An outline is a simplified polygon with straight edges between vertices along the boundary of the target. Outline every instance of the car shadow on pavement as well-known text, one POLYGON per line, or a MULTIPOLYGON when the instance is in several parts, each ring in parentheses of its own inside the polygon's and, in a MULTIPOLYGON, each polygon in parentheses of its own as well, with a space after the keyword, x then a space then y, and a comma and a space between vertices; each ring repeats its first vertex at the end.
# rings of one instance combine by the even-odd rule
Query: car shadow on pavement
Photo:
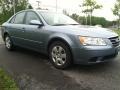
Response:
MULTIPOLYGON (((113 60, 113 61, 102 63, 90 65, 84 65, 78 64, 74 64, 70 67, 64 70, 65 71, 69 71, 73 70, 71 71, 75 70, 76 72, 76 70, 82 72, 82 71, 85 72, 92 72, 90 71, 95 72, 93 71, 98 72, 96 71, 100 72, 101 71, 102 72, 108 69, 110 69, 110 68, 115 66, 116 64, 116 60, 113 60)), ((16 50, 17 52, 28 55, 39 58, 41 61, 42 59, 44 63, 44 61, 50 64, 50 62, 48 56, 44 54, 42 54, 38 52, 33 51, 26 49, 18 47, 20 48, 18 48, 17 46, 16 50)), ((53 65, 52 67, 54 68, 53 65)))
POLYGON ((102 73, 107 73, 105 74, 110 73, 116 72, 114 71, 117 70, 119 66, 118 62, 116 61, 118 60, 113 60, 113 61, 102 63, 90 65, 78 65, 80 64, 75 65, 75 64, 71 67, 66 70, 66 72, 78 73, 79 75, 82 74, 87 74, 90 75, 88 74, 97 75, 99 74, 100 75, 102 73))
POLYGON ((32 56, 30 55, 41 58, 42 59, 48 59, 48 56, 39 52, 38 52, 31 50, 19 47, 15 47, 15 50, 14 51, 24 54, 28 55, 32 56))

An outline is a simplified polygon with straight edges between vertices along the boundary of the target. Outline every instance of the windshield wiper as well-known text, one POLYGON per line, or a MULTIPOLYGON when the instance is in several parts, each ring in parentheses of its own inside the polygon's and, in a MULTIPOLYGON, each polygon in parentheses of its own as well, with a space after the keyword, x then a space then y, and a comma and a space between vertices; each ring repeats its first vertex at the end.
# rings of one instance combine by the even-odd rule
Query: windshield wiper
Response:
POLYGON ((55 24, 52 26, 59 26, 70 25, 81 25, 79 24, 55 24))
POLYGON ((52 26, 63 26, 68 24, 55 24, 52 26))
POLYGON ((79 24, 67 24, 70 25, 81 25, 79 24))

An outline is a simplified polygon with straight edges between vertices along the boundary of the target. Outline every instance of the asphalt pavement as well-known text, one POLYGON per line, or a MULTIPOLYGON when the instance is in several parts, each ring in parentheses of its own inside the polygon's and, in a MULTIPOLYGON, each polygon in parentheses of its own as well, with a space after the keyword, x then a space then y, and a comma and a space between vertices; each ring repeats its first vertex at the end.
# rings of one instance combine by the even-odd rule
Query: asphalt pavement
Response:
POLYGON ((3 44, 3 41, 1 35, 1 30, 0 32, 0 44, 3 44))
POLYGON ((66 70, 59 70, 54 68, 50 63, 48 57, 39 53, 33 51, 27 50, 21 48, 17 48, 16 50, 11 52, 6 50, 3 42, 1 38, 0 39, 0 66, 4 68, 15 80, 20 88, 20 90, 120 90, 120 55, 113 60, 112 62, 101 64, 87 66, 79 65, 75 65, 66 70))

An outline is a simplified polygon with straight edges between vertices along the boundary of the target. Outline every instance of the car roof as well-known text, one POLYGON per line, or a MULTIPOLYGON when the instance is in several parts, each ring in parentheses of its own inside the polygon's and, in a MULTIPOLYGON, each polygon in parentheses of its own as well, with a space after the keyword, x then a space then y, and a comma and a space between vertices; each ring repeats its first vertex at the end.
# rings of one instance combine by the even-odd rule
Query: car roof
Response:
POLYGON ((44 9, 46 10, 34 9, 28 9, 24 10, 18 12, 29 11, 42 12, 52 12, 55 13, 52 11, 48 10, 44 9))

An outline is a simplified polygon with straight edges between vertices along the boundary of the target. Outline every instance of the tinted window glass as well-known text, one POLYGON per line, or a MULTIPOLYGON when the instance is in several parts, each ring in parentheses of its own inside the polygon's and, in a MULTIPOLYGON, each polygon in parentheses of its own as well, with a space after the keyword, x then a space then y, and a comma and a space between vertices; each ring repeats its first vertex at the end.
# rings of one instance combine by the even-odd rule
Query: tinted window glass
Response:
POLYGON ((25 12, 24 12, 17 14, 14 22, 16 24, 23 24, 24 16, 25 16, 25 12))
POLYGON ((39 20, 40 22, 39 18, 36 13, 32 12, 27 12, 26 21, 26 22, 24 23, 29 24, 31 20, 39 20))
POLYGON ((46 12, 40 12, 40 13, 43 17, 46 22, 50 25, 62 25, 75 24, 79 24, 71 18, 63 14, 58 13, 46 12))

